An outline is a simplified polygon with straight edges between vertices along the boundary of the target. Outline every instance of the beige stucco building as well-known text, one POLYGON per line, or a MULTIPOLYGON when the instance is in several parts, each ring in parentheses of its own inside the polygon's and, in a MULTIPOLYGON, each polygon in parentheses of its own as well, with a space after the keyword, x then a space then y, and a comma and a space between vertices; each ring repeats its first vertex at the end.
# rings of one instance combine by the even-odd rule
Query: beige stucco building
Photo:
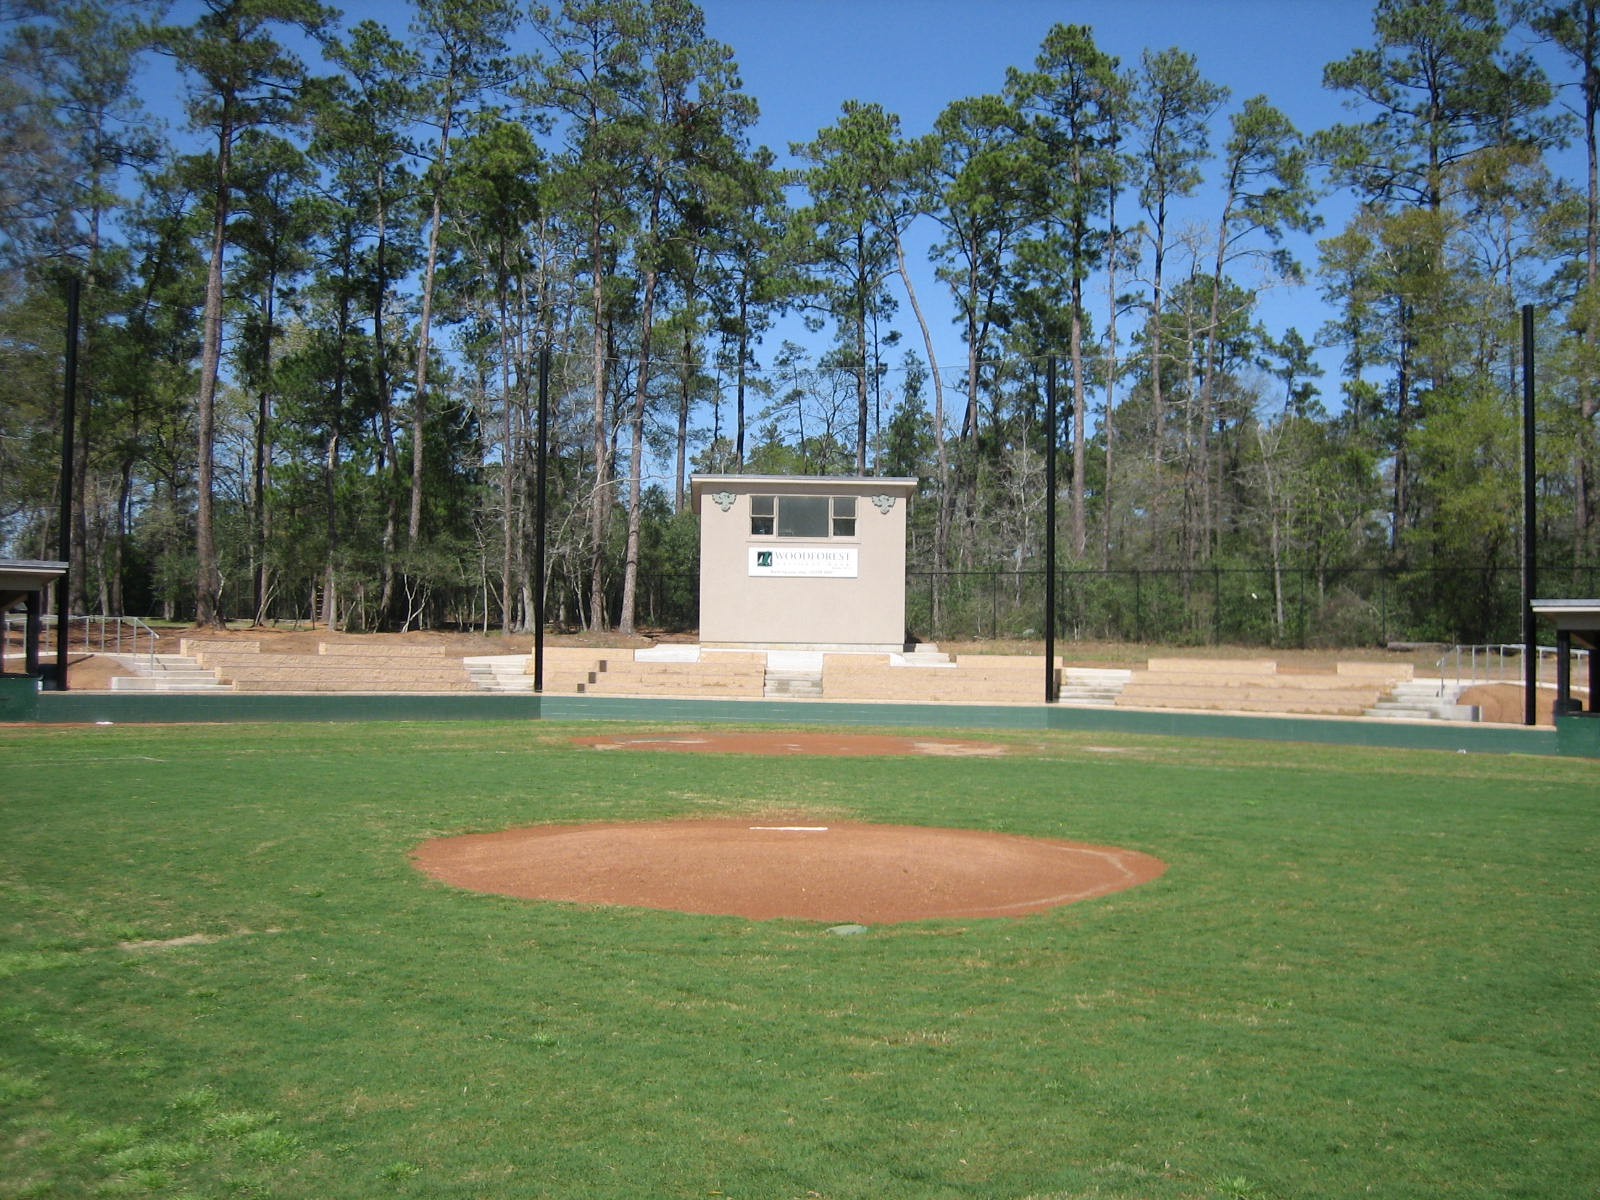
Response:
POLYGON ((906 502, 917 486, 916 479, 898 478, 696 475, 690 492, 700 521, 700 640, 702 646, 901 650, 905 643, 906 502))

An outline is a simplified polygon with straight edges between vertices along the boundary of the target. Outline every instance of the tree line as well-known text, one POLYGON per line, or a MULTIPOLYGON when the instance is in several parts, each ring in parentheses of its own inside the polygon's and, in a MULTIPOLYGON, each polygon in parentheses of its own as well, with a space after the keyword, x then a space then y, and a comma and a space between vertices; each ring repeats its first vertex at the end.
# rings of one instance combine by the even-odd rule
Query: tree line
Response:
MULTIPOLYGON (((1302 131, 1266 96, 1234 97, 1180 47, 1118 61, 1082 25, 1058 25, 986 95, 956 98, 920 133, 874 103, 844 101, 836 122, 780 156, 753 141, 758 105, 691 0, 418 0, 391 24, 343 21, 316 0, 200 0, 186 25, 155 4, 86 0, 0 1, 0 550, 27 557, 55 556, 65 278, 81 280, 71 610, 218 620, 289 613, 356 630, 471 622, 515 632, 532 621, 535 422, 542 355, 549 364, 548 611, 565 625, 635 630, 642 578, 693 571, 697 540, 685 482, 692 471, 916 476, 910 565, 919 572, 1042 566, 1045 456, 1058 455, 1064 561, 1075 568, 1299 571, 1336 608, 1341 571, 1508 567, 1521 547, 1518 305, 1539 306, 1538 483, 1543 558, 1579 572, 1596 561, 1600 214, 1600 4, 1595 0, 1378 0, 1369 43, 1322 67, 1320 84, 1347 101, 1348 122, 1302 131), (159 59, 182 81, 186 127, 166 129, 142 105, 140 74, 159 59), (1315 287, 1334 315, 1322 329, 1268 332, 1271 304, 1289 287, 1315 287), (963 361, 942 363, 916 282, 928 265, 956 315, 963 361), (1058 363, 1059 446, 1045 443, 1046 365, 1058 363), (777 335, 797 317, 832 341, 820 350, 777 335), (929 263, 912 263, 912 228, 933 231, 929 263), (1317 350, 1337 351, 1337 378, 1324 377, 1317 350), (1315 236, 1315 262, 1289 251, 1315 236)), ((1474 606, 1457 585, 1434 599, 1450 636, 1475 637, 1474 606)))

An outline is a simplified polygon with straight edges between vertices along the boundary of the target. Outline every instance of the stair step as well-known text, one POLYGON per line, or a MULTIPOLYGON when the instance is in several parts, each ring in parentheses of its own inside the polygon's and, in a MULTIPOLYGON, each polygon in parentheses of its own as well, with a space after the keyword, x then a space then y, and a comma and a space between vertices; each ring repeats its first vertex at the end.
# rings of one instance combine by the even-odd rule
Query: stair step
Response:
POLYGON ((764 698, 822 698, 824 693, 821 669, 801 668, 774 669, 770 668, 765 672, 763 692, 764 698))
POLYGON ((152 677, 116 677, 111 680, 111 690, 119 692, 140 692, 157 693, 180 692, 229 692, 233 690, 229 685, 219 683, 213 675, 208 674, 201 678, 190 678, 186 676, 175 676, 166 678, 152 677))
POLYGON ((1057 702, 1069 706, 1094 707, 1114 707, 1118 697, 1132 676, 1129 669, 1067 667, 1062 670, 1057 702))
POLYGON ((133 671, 135 675, 114 677, 110 682, 110 690, 117 692, 164 693, 232 692, 231 685, 220 682, 215 671, 201 666, 193 656, 172 653, 111 656, 120 664, 133 671))
POLYGON ((479 690, 499 694, 533 694, 533 680, 531 672, 531 655, 472 656, 463 660, 471 682, 479 690))

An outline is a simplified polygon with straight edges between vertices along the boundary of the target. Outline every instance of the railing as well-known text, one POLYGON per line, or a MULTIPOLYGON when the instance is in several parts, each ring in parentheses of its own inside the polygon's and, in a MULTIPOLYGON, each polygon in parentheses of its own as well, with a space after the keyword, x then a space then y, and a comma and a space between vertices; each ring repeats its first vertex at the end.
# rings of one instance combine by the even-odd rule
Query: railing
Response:
MULTIPOLYGON (((1447 679, 1452 679, 1458 688, 1497 682, 1520 684, 1525 682, 1524 657, 1525 646, 1514 643, 1487 644, 1455 646, 1439 659, 1437 666, 1440 679, 1440 692, 1442 696, 1447 679)), ((1536 680, 1544 678, 1546 661, 1554 662, 1559 654, 1556 647, 1538 646, 1535 651, 1537 658, 1536 680)), ((1575 658, 1586 660, 1589 651, 1575 648, 1572 653, 1575 658)))
MULTIPOLYGON (((80 648, 86 653, 105 653, 135 655, 147 653, 153 666, 160 635, 138 617, 88 615, 68 617, 67 649, 80 648), (141 642, 147 647, 141 651, 141 642)), ((15 613, 9 613, 4 616, 5 645, 19 643, 26 637, 25 616, 15 613)), ((41 629, 53 644, 57 620, 55 614, 42 614, 41 629)))

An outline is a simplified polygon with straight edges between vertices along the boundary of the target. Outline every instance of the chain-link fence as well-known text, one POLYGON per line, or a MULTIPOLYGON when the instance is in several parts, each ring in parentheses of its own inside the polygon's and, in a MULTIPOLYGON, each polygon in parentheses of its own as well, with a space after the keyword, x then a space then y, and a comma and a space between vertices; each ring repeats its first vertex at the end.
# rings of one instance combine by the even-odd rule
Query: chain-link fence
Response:
MULTIPOLYGON (((1056 635, 1070 639, 1193 645, 1363 646, 1405 642, 1479 643, 1520 641, 1522 613, 1520 570, 1493 566, 1425 569, 1352 568, 1336 570, 1205 568, 1193 570, 1062 570, 1057 575, 1056 635)), ((909 572, 907 584, 907 632, 925 641, 1043 637, 1046 622, 1043 571, 909 572)), ((1600 567, 1542 567, 1540 591, 1548 595, 1600 595, 1600 567)))
MULTIPOLYGON (((1490 566, 1416 569, 1352 568, 1323 570, 1224 568, 1177 569, 1061 570, 1057 576, 1056 636, 1068 639, 1182 645, 1230 644, 1301 647, 1354 647, 1406 642, 1467 643, 1520 642, 1522 635, 1521 578, 1518 568, 1490 566)), ((923 641, 1044 637, 1045 583, 1043 571, 981 571, 907 572, 907 635, 923 641)), ((691 633, 698 624, 698 577, 684 572, 640 575, 638 622, 642 627, 691 633)), ((1547 566, 1538 573, 1542 595, 1600 596, 1600 567, 1547 566)))
MULTIPOLYGON (((1056 636, 1064 639, 1178 645, 1230 644, 1297 647, 1359 647, 1404 642, 1460 644, 1519 643, 1522 636, 1521 580, 1518 568, 1493 566, 1416 569, 1360 568, 1317 570, 1245 568, 1062 570, 1057 575, 1056 636)), ((907 635, 923 642, 1043 637, 1046 627, 1043 571, 908 571, 906 586, 907 635)), ((639 577, 636 619, 642 629, 692 634, 698 626, 699 580, 695 572, 646 572, 639 577)), ((1600 596, 1600 566, 1542 566, 1539 591, 1550 596, 1600 596)), ((434 625, 482 626, 482 597, 464 589, 437 593, 434 625)), ((586 612, 581 592, 559 587, 551 588, 566 601, 547 610, 552 623, 575 625, 586 612)), ((620 583, 607 596, 611 623, 620 616, 620 583)))

